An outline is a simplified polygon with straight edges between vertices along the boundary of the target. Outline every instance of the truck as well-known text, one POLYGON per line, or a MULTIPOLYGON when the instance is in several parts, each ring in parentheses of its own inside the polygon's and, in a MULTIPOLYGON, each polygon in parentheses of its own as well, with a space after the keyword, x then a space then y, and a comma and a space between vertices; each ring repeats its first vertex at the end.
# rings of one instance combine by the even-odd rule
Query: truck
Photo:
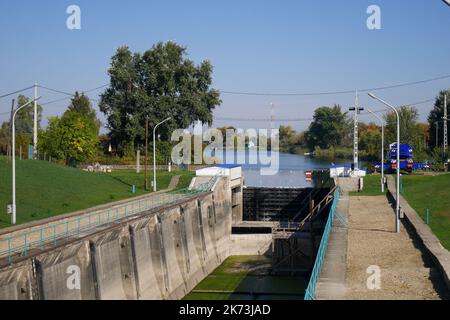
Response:
MULTIPOLYGON (((422 163, 414 162, 413 155, 414 157, 413 147, 408 144, 400 144, 400 169, 407 172, 411 173, 415 170, 425 170, 429 168, 429 163, 422 163)), ((384 165, 385 172, 391 172, 396 171, 397 167, 397 144, 393 142, 390 146, 388 159, 384 165)), ((381 171, 381 163, 375 163, 374 166, 377 170, 377 171, 381 171)))
POLYGON ((390 144, 389 161, 391 166, 391 170, 397 170, 397 154, 399 148, 400 157, 400 169, 411 173, 414 169, 413 150, 412 146, 408 144, 400 144, 400 148, 397 147, 397 143, 390 144))

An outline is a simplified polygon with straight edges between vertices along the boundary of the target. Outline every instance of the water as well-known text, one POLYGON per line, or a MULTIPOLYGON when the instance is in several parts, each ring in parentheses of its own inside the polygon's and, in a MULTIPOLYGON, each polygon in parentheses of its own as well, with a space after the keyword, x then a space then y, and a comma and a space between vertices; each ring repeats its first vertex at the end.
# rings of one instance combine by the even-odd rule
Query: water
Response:
POLYGON ((329 169, 332 165, 337 164, 348 163, 348 161, 342 160, 334 160, 334 162, 312 158, 307 156, 275 152, 269 153, 267 156, 275 160, 278 156, 279 170, 275 175, 265 175, 261 174, 261 168, 269 168, 269 165, 253 164, 261 162, 258 159, 258 152, 254 150, 247 150, 245 151, 229 151, 225 152, 224 163, 236 163, 236 159, 240 159, 237 157, 245 158, 245 162, 237 162, 242 165, 246 186, 253 187, 296 187, 300 188, 307 187, 313 187, 313 182, 306 179, 305 175, 305 171, 309 171, 321 169, 329 169))

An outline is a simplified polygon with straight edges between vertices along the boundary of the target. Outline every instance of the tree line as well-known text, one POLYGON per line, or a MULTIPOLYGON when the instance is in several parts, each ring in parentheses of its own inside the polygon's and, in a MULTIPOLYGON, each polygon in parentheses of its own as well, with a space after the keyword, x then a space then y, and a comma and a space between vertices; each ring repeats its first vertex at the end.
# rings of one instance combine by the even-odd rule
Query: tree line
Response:
MULTIPOLYGON (((291 126, 280 126, 280 144, 282 151, 291 153, 312 152, 315 156, 332 159, 337 158, 353 159, 354 114, 344 111, 340 105, 321 107, 315 110, 313 120, 306 131, 296 132, 291 126)), ((433 109, 429 113, 427 124, 419 122, 419 110, 413 106, 402 106, 398 109, 400 118, 401 136, 401 143, 409 144, 413 146, 416 161, 430 161, 438 163, 448 159, 449 155, 444 153, 442 148, 443 138, 444 94, 448 95, 450 101, 450 90, 438 93, 433 109)), ((378 123, 372 122, 367 123, 361 122, 359 126, 359 146, 361 159, 367 161, 380 160, 381 140, 381 127, 378 123)), ((385 124, 385 152, 389 151, 389 144, 396 142, 397 122, 395 112, 388 112, 383 116, 385 124)))
MULTIPOLYGON (((41 128, 42 107, 38 105, 39 155, 72 165, 95 161, 112 160, 106 156, 114 155, 117 159, 134 161, 137 149, 144 150, 147 121, 150 134, 153 126, 170 116, 171 120, 158 129, 158 162, 166 162, 170 157, 171 150, 170 133, 176 128, 187 128, 198 120, 211 125, 213 121, 213 111, 221 103, 220 92, 212 87, 213 66, 207 59, 198 64, 187 58, 187 49, 173 42, 161 42, 142 53, 134 53, 126 46, 118 48, 112 58, 109 70, 110 84, 101 95, 99 106, 106 118, 107 134, 100 134, 101 124, 89 99, 85 94, 76 92, 62 116, 49 118, 47 128, 41 128)), ((312 152, 318 157, 351 159, 353 155, 353 115, 347 112, 339 105, 321 107, 315 110, 313 120, 306 131, 297 132, 290 126, 280 126, 280 143, 281 151, 293 153, 312 152)), ((413 145, 416 161, 423 161, 431 158, 448 159, 448 154, 444 154, 442 149, 443 117, 443 103, 445 94, 450 98, 450 90, 439 92, 427 123, 419 123, 419 111, 413 106, 403 106, 399 108, 401 123, 401 142, 413 145)), ((359 123, 359 146, 362 160, 378 160, 381 147, 381 131, 378 123, 359 123)), ((19 112, 16 121, 17 144, 26 150, 32 142, 34 107, 30 105, 19 112)), ((396 141, 396 118, 394 113, 387 113, 384 117, 386 124, 386 153, 390 144, 396 141)), ((0 126, 0 152, 6 154, 10 150, 11 132, 10 124, 8 120, 0 126)), ((30 99, 22 95, 18 97, 18 105, 24 105, 30 99)))

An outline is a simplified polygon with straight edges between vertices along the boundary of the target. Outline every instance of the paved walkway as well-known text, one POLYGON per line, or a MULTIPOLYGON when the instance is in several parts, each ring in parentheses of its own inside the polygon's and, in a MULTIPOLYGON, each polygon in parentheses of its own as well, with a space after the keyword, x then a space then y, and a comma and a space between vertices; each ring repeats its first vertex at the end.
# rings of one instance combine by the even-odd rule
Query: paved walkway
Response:
POLYGON ((402 300, 406 299, 419 300, 439 299, 445 297, 440 274, 433 266, 425 252, 413 234, 402 225, 400 235, 394 232, 395 227, 394 212, 385 196, 379 197, 350 197, 346 283, 345 299, 363 299, 376 300, 380 299, 395 300, 402 300), (367 281, 370 275, 366 270, 371 266, 378 266, 381 271, 381 290, 368 290, 367 281))

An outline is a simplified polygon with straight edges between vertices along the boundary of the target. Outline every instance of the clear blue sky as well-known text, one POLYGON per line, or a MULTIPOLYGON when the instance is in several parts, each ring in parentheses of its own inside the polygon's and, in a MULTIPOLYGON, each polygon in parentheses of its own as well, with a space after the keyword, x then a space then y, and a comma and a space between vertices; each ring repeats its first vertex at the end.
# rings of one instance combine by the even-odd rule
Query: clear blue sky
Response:
MULTIPOLYGON (((430 78, 450 74, 450 9, 440 0, 353 0, 337 1, 333 0, 313 1, 214 0, 168 1, 131 0, 127 1, 85 0, 78 1, 52 0, 28 1, 22 0, 6 1, 0 3, 0 95, 32 85, 36 79, 40 84, 65 91, 86 90, 108 82, 107 71, 111 57, 118 46, 127 45, 134 51, 144 51, 159 41, 174 40, 188 47, 189 57, 197 62, 208 58, 214 65, 214 87, 223 90, 261 92, 310 92, 375 87, 430 78), (80 5, 82 13, 82 31, 71 31, 66 28, 66 8, 72 4, 80 5), (366 26, 366 8, 372 4, 380 5, 382 15, 382 31, 369 31, 366 26)), ((270 101, 276 104, 276 116, 283 118, 309 118, 317 106, 338 103, 346 107, 354 103, 354 95, 343 95, 310 97, 264 97, 223 95, 223 103, 214 113, 220 117, 234 117, 269 118, 270 101)), ((450 87, 450 79, 426 84, 377 92, 380 96, 396 104, 410 103, 433 98, 439 90, 450 87)), ((67 106, 67 101, 46 106, 45 117, 61 114, 67 106)), ((265 123, 238 122, 233 124, 240 127, 268 127, 265 123)), ((422 120, 426 119, 432 104, 419 105, 422 120)), ((11 105, 10 98, 0 100, 0 113, 7 111, 11 105)), ((42 90, 43 102, 63 97, 42 90)), ((377 109, 381 108, 362 94, 361 103, 377 109)), ((297 128, 304 129, 309 123, 290 123, 297 128)), ((230 124, 219 120, 216 125, 230 124)), ((98 99, 98 91, 90 95, 98 99)), ((0 121, 6 120, 6 116, 1 116, 0 121)))

